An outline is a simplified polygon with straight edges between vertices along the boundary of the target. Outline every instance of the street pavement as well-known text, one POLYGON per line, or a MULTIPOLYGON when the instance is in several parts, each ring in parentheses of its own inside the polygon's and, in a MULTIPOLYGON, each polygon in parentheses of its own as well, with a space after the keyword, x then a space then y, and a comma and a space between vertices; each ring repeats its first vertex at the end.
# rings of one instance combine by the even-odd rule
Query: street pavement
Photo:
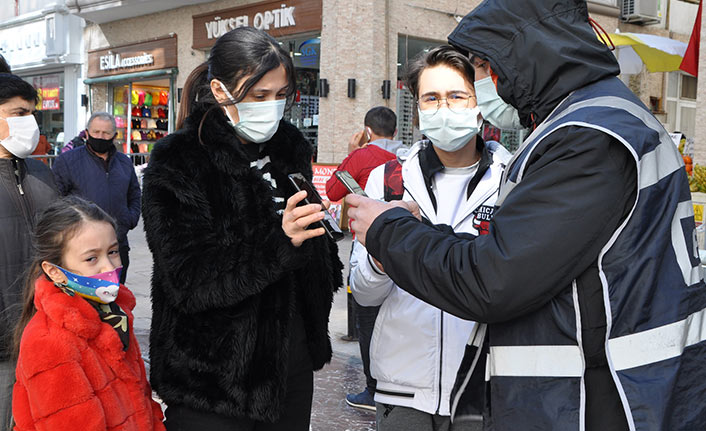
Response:
MULTIPOLYGON (((329 329, 333 347, 333 357, 330 363, 321 370, 315 373, 311 425, 311 431, 375 431, 375 413, 352 408, 345 403, 345 395, 349 393, 358 393, 364 388, 365 383, 359 351, 358 343, 343 341, 342 337, 347 334, 347 294, 343 286, 335 296, 330 318, 329 329)), ((134 328, 147 367, 149 367, 149 335, 151 314, 150 287, 152 268, 152 256, 147 246, 141 219, 140 224, 128 234, 130 245, 130 261, 126 284, 136 296, 137 304, 134 313, 134 328)), ((348 273, 348 259, 352 242, 349 233, 345 239, 339 242, 339 256, 345 265, 344 276, 348 273)))

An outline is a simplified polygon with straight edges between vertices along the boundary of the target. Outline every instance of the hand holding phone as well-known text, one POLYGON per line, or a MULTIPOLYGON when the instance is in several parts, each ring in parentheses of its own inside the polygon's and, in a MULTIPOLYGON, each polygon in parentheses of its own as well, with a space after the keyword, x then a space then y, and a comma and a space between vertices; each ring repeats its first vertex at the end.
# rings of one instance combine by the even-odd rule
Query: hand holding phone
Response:
POLYGON ((324 214, 324 219, 310 225, 307 229, 323 227, 328 237, 333 241, 338 241, 344 238, 344 234, 340 229, 338 225, 331 215, 326 209, 320 196, 312 184, 300 173, 294 173, 287 176, 298 192, 303 190, 307 192, 307 197, 303 200, 307 204, 319 204, 324 214))
POLYGON ((344 170, 336 171, 335 174, 336 178, 352 193, 367 197, 367 195, 365 192, 355 180, 349 172, 344 170))

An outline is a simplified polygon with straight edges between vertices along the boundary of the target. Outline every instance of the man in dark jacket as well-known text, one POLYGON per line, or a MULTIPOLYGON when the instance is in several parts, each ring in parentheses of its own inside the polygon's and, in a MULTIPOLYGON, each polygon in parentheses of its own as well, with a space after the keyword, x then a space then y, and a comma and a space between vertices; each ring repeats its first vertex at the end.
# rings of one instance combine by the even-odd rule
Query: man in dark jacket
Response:
POLYGON ((487 61, 498 76, 498 95, 516 109, 523 126, 535 128, 508 166, 488 236, 473 237, 454 234, 445 228, 420 223, 406 210, 352 195, 349 200, 358 238, 399 286, 429 303, 458 316, 482 322, 470 339, 452 397, 452 414, 455 418, 482 412, 492 430, 540 429, 545 430, 667 430, 706 429, 706 407, 699 396, 706 391, 706 292, 694 241, 693 209, 683 162, 663 127, 646 108, 615 76, 620 72, 615 58, 597 39, 589 24, 585 0, 488 0, 463 19, 449 38, 450 43, 482 63, 487 61), (486 399, 469 389, 487 379, 486 399))
POLYGON ((118 228, 117 232, 123 268, 120 279, 121 283, 125 282, 129 260, 129 245, 126 233, 137 225, 140 215, 141 193, 138 181, 132 164, 126 155, 117 151, 113 141, 116 134, 115 118, 107 112, 96 112, 90 118, 86 127, 87 137, 87 144, 62 154, 56 160, 53 167, 53 172, 61 196, 74 194, 96 203, 116 220, 118 228))
POLYGON ((0 431, 8 429, 11 407, 11 397, 14 380, 14 363, 11 359, 13 331, 22 308, 23 275, 32 255, 31 234, 36 217, 57 196, 56 189, 50 170, 41 162, 26 158, 37 146, 40 131, 32 114, 37 101, 37 92, 29 83, 14 75, 2 73, 0 79, 0 218, 0 311, 0 431))

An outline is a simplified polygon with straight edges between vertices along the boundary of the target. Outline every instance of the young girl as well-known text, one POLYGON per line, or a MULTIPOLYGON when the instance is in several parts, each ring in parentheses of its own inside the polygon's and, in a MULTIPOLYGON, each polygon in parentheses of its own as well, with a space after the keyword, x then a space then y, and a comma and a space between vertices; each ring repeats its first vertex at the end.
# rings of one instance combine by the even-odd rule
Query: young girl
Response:
POLYGON ((133 317, 131 311, 135 305, 135 296, 118 282, 121 266, 114 220, 96 205, 76 197, 68 197, 51 204, 38 220, 35 232, 35 258, 30 269, 25 293, 23 314, 16 332, 16 349, 19 353, 13 397, 13 413, 16 431, 40 429, 63 430, 163 430, 161 408, 151 397, 151 390, 133 331, 133 317))

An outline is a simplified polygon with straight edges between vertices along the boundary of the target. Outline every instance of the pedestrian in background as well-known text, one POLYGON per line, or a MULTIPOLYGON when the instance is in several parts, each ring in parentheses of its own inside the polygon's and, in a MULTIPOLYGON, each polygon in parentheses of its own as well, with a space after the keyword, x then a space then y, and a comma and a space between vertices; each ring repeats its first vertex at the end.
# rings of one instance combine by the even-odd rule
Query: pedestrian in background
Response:
POLYGON ((120 278, 120 283, 125 283, 129 261, 129 252, 128 231, 136 227, 140 218, 141 191, 133 165, 127 155, 117 151, 115 146, 116 126, 114 117, 106 112, 95 112, 89 119, 86 127, 87 144, 61 154, 56 159, 52 168, 59 191, 62 196, 76 195, 95 203, 116 220, 120 252, 123 269, 120 278))
POLYGON ((134 335, 132 310, 136 303, 132 292, 119 283, 120 257, 115 221, 96 205, 74 196, 57 201, 48 207, 38 220, 34 235, 35 255, 29 268, 24 295, 24 308, 16 331, 15 352, 18 356, 13 398, 13 416, 17 431, 44 429, 55 431, 97 431, 115 429, 130 431, 163 431, 161 406, 153 400, 137 340, 134 335))
MULTIPOLYGON (((374 169, 370 175, 365 191, 370 198, 385 200, 402 199, 415 201, 429 223, 442 224, 456 232, 478 236, 487 234, 505 164, 512 156, 497 142, 483 142, 480 133, 483 121, 476 103, 473 67, 468 58, 449 45, 432 48, 412 61, 408 67, 406 82, 416 101, 418 128, 429 140, 420 141, 413 146, 402 164, 396 160, 374 169)), ((481 430, 481 416, 450 421, 450 398, 456 375, 475 324, 445 312, 414 297, 395 284, 379 263, 372 259, 364 247, 356 243, 351 274, 351 288, 357 302, 367 306, 380 306, 370 349, 371 371, 377 382, 377 431, 416 431, 481 430)), ((483 382, 473 382, 475 397, 483 399, 483 382)))
MULTIPOLYGON (((397 119, 395 113, 387 107, 379 106, 371 109, 366 113, 364 120, 364 128, 353 135, 349 142, 349 154, 337 168, 337 171, 348 171, 361 187, 365 188, 370 172, 375 168, 390 160, 395 159, 397 150, 401 147, 402 142, 395 140, 397 119)), ((360 393, 346 395, 346 402, 351 406, 375 411, 374 395, 376 383, 370 372, 370 341, 378 312, 379 306, 365 307, 354 301, 355 321, 364 373, 366 378, 366 388, 360 393)), ((333 174, 326 184, 327 197, 334 202, 343 198, 348 192, 344 185, 333 174)), ((353 259, 350 267, 354 266, 353 259)))
POLYGON ((294 67, 290 55, 266 32, 243 26, 225 34, 216 41, 207 60, 187 77, 176 131, 156 143, 145 171, 143 212, 147 241, 155 259, 152 277, 151 384, 166 404, 166 429, 183 431, 262 430, 309 431, 314 373, 332 358, 328 319, 334 292, 340 287, 342 267, 335 244, 323 235, 324 228, 305 230, 308 225, 324 218, 321 204, 297 206, 307 194, 292 187, 286 175, 299 172, 311 181, 311 146, 298 129, 282 119, 286 107, 296 93, 294 67))
POLYGON ((0 73, 0 221, 0 325, 0 430, 8 430, 11 415, 12 389, 15 379, 15 364, 11 357, 12 349, 12 328, 17 324, 22 308, 22 276, 31 259, 32 252, 31 235, 37 215, 57 197, 56 187, 49 168, 39 161, 27 158, 35 149, 39 140, 39 129, 33 113, 37 102, 37 91, 31 84, 12 74, 0 73))
POLYGON ((498 77, 497 91, 503 102, 517 110, 521 125, 534 130, 509 163, 488 234, 471 238, 421 223, 408 210, 352 195, 350 216, 359 239, 397 285, 416 297, 460 317, 488 324, 468 346, 451 400, 454 419, 482 412, 495 430, 533 429, 570 431, 679 430, 706 429, 706 405, 700 395, 706 392, 706 292, 696 245, 692 202, 682 158, 663 126, 617 76, 621 71, 614 55, 595 37, 584 0, 487 0, 466 16, 448 38, 451 45, 468 54, 479 69, 487 62, 498 77), (485 405, 476 404, 473 381, 487 381, 485 405))
POLYGON ((62 148, 61 153, 67 152, 71 150, 85 145, 87 138, 87 133, 85 129, 80 131, 78 135, 75 137, 62 148))

